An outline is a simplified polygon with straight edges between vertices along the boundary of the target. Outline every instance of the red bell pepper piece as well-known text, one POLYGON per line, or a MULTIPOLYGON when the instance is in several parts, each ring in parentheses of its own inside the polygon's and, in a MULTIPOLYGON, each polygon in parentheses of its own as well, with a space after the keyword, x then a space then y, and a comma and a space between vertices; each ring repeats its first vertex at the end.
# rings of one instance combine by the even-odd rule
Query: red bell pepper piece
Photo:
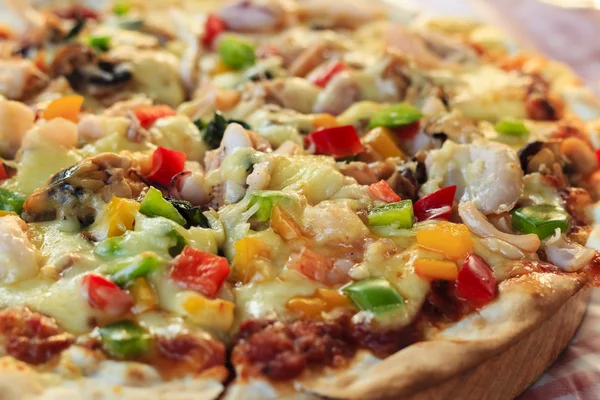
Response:
POLYGON ((205 48, 209 48, 213 46, 212 45, 216 37, 224 31, 226 30, 226 25, 225 21, 218 16, 214 14, 209 14, 206 20, 204 34, 202 38, 202 43, 205 48))
POLYGON ((456 282, 456 292, 458 297, 468 301, 476 307, 481 307, 490 302, 495 297, 496 291, 496 282, 494 278, 492 270, 483 259, 473 254, 469 254, 458 274, 456 282))
POLYGON ((599 164, 600 162, 600 150, 599 148, 596 152, 596 156, 598 160, 599 164))
POLYGON ((346 65, 341 61, 335 61, 330 64, 317 76, 312 79, 312 82, 316 85, 320 87, 325 87, 332 78, 338 73, 346 69, 346 65))
POLYGON ((410 124, 402 126, 389 128, 399 139, 404 140, 412 139, 419 131, 420 127, 420 121, 417 121, 410 124))
POLYGON ((8 174, 2 162, 0 160, 0 181, 3 180, 8 179, 8 174))
POLYGON ((226 258, 218 256, 189 247, 185 246, 183 250, 173 261, 170 273, 170 278, 182 287, 196 291, 210 298, 214 298, 231 271, 226 258))
POLYGON ((426 196, 417 201, 413 206, 414 214, 418 221, 422 221, 432 219, 443 219, 448 220, 451 214, 454 197, 456 193, 456 186, 448 186, 426 196))
POLYGON ((153 154, 152 161, 152 167, 151 171, 148 175, 149 178, 165 186, 168 186, 173 176, 183 171, 185 165, 186 157, 185 153, 172 150, 159 146, 153 154))
POLYGON ((378 199, 387 203, 391 203, 401 201, 401 197, 397 195, 385 180, 380 180, 379 182, 370 185, 369 188, 370 192, 378 199))
POLYGON ((170 107, 166 105, 158 105, 154 106, 145 106, 137 108, 135 111, 136 118, 138 119, 142 127, 146 129, 150 128, 158 119, 169 116, 172 116, 176 114, 174 110, 170 107))
POLYGON ((341 158, 355 155, 365 150, 353 125, 346 125, 321 129, 313 132, 308 135, 306 140, 309 145, 314 145, 316 154, 326 154, 337 158, 341 158))
POLYGON ((83 294, 87 299, 91 307, 95 308, 109 315, 118 316, 126 313, 132 307, 133 302, 130 296, 114 283, 100 275, 94 274, 90 274, 83 277, 82 281, 83 287, 83 294))

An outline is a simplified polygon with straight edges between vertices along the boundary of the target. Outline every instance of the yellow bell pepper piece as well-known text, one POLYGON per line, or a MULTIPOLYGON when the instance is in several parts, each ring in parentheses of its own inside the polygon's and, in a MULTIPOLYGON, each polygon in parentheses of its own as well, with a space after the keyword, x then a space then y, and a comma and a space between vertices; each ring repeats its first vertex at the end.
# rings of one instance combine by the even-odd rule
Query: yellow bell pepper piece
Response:
POLYGON ((14 212, 10 211, 0 210, 0 217, 1 217, 9 215, 18 215, 14 212))
POLYGON ((311 318, 315 318, 320 316, 322 312, 327 312, 339 307, 349 307, 351 302, 343 295, 332 289, 318 288, 312 296, 297 296, 292 298, 286 303, 286 307, 291 311, 311 318))
POLYGON ((66 96, 55 100, 49 103, 43 113, 43 119, 49 120, 60 117, 76 122, 78 121, 81 107, 84 101, 84 97, 79 95, 74 95, 70 96, 66 96))
POLYGON ((338 307, 345 307, 350 305, 349 299, 344 295, 334 290, 322 288, 318 288, 315 293, 317 297, 321 299, 332 309, 338 307))
POLYGON ((418 244, 426 248, 441 252, 449 257, 454 259, 466 257, 468 253, 472 251, 473 247, 473 241, 470 233, 467 227, 462 224, 458 224, 442 221, 432 228, 419 231, 416 236, 418 244))
POLYGON ((153 309, 158 305, 158 301, 157 296, 153 288, 148 284, 147 280, 143 276, 135 279, 129 288, 129 290, 134 302, 134 306, 131 311, 135 314, 139 314, 153 309))
POLYGON ((363 142, 371 147, 380 155, 385 158, 394 157, 400 157, 404 158, 407 156, 397 146, 393 139, 393 133, 388 128, 382 127, 377 127, 368 132, 367 135, 363 138, 363 142))
POLYGON ((96 222, 91 229, 96 239, 101 240, 110 237, 119 236, 132 229, 136 215, 140 208, 140 204, 134 200, 115 197, 113 196, 96 222))
POLYGON ((299 227, 293 220, 280 206, 276 205, 272 210, 271 214, 270 225, 273 230, 278 234, 286 241, 297 239, 302 237, 302 233, 299 227))
POLYGON ((233 279, 244 283, 248 283, 257 272, 256 260, 261 257, 268 257, 269 252, 265 244, 261 239, 251 236, 247 236, 235 242, 234 243, 235 254, 232 265, 233 269, 232 274, 233 279))
POLYGON ((191 321, 200 325, 204 325, 214 327, 221 330, 228 330, 232 327, 234 320, 234 314, 235 304, 229 301, 218 299, 208 299, 199 294, 193 293, 184 294, 181 303, 182 308, 191 321))
POLYGON ((457 265, 452 261, 428 259, 417 259, 414 264, 415 271, 417 274, 426 278, 452 281, 456 280, 458 273, 457 265))
POLYGON ((314 297, 303 297, 299 296, 291 299, 286 303, 286 307, 291 311, 308 317, 315 318, 321 315, 321 312, 325 311, 327 307, 326 303, 322 299, 314 297))
POLYGON ((313 120, 313 124, 315 128, 315 129, 324 128, 334 127, 339 125, 338 121, 337 120, 333 115, 325 113, 326 114, 318 114, 314 116, 313 120))

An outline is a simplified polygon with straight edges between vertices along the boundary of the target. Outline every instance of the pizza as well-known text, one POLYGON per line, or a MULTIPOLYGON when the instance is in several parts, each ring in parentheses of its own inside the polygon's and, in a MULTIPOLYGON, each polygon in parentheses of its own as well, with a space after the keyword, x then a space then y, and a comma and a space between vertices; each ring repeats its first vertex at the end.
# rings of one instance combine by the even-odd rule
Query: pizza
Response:
POLYGON ((15 17, 0 29, 0 374, 0 399, 140 399, 405 398, 462 373, 512 345, 551 317, 579 291, 598 282, 600 232, 593 229, 596 202, 600 197, 600 107, 568 67, 533 53, 521 52, 497 29, 471 21, 431 18, 371 1, 265 0, 178 2, 117 1, 98 10, 77 5, 51 4, 43 11, 19 0, 5 1, 15 17))

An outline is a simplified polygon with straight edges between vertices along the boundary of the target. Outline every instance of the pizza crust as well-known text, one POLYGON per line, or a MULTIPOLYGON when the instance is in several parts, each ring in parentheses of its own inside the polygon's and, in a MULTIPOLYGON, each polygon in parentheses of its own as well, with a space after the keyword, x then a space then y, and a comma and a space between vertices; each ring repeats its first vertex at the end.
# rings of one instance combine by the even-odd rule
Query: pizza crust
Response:
POLYGON ((58 375, 39 372, 28 365, 9 357, 2 357, 0 361, 0 399, 5 400, 79 400, 83 399, 106 400, 183 400, 195 398, 208 400, 215 399, 221 394, 224 388, 219 377, 208 376, 191 379, 177 380, 141 387, 124 386, 108 382, 104 380, 88 377, 71 380, 62 380, 58 375))
POLYGON ((416 343, 383 360, 379 360, 367 352, 360 352, 349 367, 343 370, 328 369, 324 371, 317 371, 289 385, 281 384, 272 385, 261 379, 254 379, 247 383, 236 383, 227 390, 226 400, 290 397, 299 399, 306 398, 297 391, 321 397, 340 399, 367 399, 400 398, 410 396, 437 385, 474 367, 506 349, 541 325, 585 286, 588 278, 583 275, 561 275, 550 273, 534 273, 505 281, 499 285, 499 295, 495 301, 482 309, 479 314, 473 314, 443 330, 427 341, 416 343))

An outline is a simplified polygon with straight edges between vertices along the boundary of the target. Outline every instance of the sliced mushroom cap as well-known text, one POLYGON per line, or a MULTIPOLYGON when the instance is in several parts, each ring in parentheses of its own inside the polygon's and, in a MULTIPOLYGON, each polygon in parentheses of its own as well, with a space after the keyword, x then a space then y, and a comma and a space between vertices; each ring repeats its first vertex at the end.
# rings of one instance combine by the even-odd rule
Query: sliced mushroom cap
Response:
POLYGON ((59 172, 50 178, 46 185, 37 189, 24 203, 23 219, 28 222, 48 221, 64 217, 76 217, 82 224, 87 225, 93 222, 97 212, 97 207, 103 202, 107 202, 114 196, 124 198, 137 198, 146 186, 132 168, 132 163, 131 159, 112 153, 104 153, 88 158, 76 164, 59 172))
POLYGON ((64 76, 68 79, 71 86, 78 91, 86 91, 95 96, 102 96, 114 92, 124 84, 128 82, 132 79, 132 74, 127 64, 106 58, 100 58, 88 47, 82 44, 73 43, 60 47, 50 67, 50 76, 64 76))

